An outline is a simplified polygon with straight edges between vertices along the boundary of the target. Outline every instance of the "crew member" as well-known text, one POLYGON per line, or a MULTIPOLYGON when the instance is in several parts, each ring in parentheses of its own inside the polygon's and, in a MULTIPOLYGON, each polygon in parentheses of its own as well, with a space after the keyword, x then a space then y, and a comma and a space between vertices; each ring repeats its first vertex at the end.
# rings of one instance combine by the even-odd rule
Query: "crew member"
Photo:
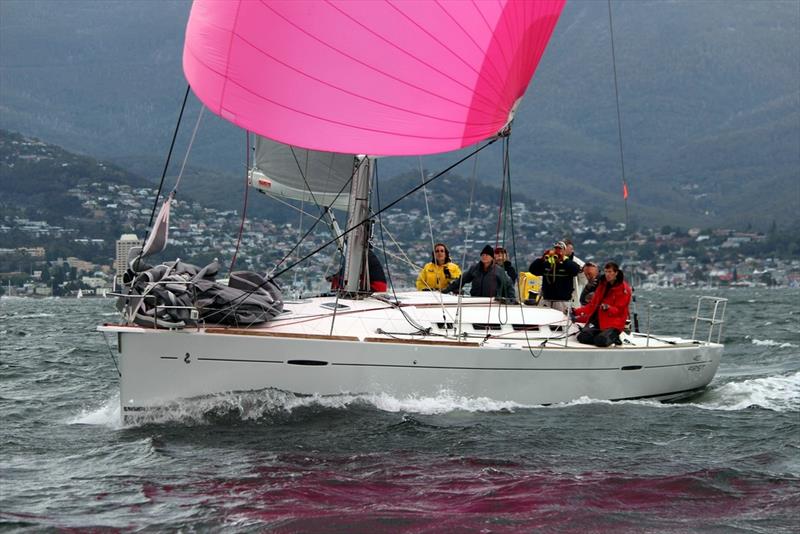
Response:
POLYGON ((620 335, 624 328, 629 315, 629 304, 632 294, 631 286, 625 281, 623 273, 615 262, 607 262, 604 267, 604 277, 599 283, 590 303, 575 310, 574 315, 575 321, 587 324, 576 337, 580 343, 604 347, 614 344, 621 345, 620 335))
POLYGON ((542 298, 540 305, 559 310, 566 314, 568 310, 573 291, 573 279, 580 270, 578 264, 565 255, 566 246, 562 240, 555 243, 552 249, 546 250, 542 256, 536 259, 530 264, 529 271, 535 275, 542 276, 542 298))
POLYGON ((441 290, 447 287, 449 283, 461 276, 461 271, 458 265, 451 261, 449 250, 443 243, 438 243, 433 246, 432 261, 424 265, 419 274, 416 283, 416 289, 422 291, 437 290, 441 290))

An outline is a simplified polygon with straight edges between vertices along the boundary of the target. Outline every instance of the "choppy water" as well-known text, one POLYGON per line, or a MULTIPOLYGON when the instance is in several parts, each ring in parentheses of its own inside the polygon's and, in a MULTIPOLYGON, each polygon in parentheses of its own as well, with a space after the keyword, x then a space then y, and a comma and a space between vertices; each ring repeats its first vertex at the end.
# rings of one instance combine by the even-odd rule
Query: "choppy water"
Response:
MULTIPOLYGON (((138 530, 324 532, 521 532, 798 532, 800 519, 800 291, 736 289, 723 294, 729 298, 726 350, 718 376, 703 395, 687 403, 667 405, 644 401, 611 403, 586 399, 563 405, 530 408, 489 399, 367 397, 299 398, 273 391, 217 397, 149 423, 127 428, 121 425, 116 371, 103 338, 93 326, 115 318, 112 301, 0 299, 0 530, 87 529, 138 530)), ((652 308, 654 333, 689 335, 696 291, 683 290, 640 295, 639 311, 645 323, 647 299, 659 303, 652 308)))

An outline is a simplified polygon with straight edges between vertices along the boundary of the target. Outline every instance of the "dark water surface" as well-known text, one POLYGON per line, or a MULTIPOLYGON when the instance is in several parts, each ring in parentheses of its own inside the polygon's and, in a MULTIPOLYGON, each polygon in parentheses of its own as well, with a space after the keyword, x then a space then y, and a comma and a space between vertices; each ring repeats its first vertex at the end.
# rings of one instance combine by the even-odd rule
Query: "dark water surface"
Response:
MULTIPOLYGON (((644 401, 612 403, 588 399, 543 408, 444 395, 434 398, 351 397, 301 398, 275 391, 220 396, 139 426, 125 427, 120 422, 117 374, 102 335, 93 330, 97 323, 116 320, 112 299, 42 300, 3 298, 0 304, 0 530, 22 531, 99 529, 161 531, 392 532, 799 532, 800 520, 800 290, 737 289, 713 294, 730 298, 725 335, 726 350, 719 373, 706 392, 688 403, 665 405, 644 401)), ((639 295, 639 311, 644 323, 647 299, 654 302, 652 324, 655 333, 689 335, 697 291, 675 290, 639 295)))

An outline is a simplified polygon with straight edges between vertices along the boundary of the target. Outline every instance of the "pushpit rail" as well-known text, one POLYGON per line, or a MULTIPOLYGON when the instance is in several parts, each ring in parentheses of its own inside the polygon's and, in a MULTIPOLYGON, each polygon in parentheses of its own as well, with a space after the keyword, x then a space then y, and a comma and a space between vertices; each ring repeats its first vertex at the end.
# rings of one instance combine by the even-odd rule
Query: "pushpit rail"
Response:
POLYGON ((728 301, 727 298, 708 296, 699 296, 697 304, 696 312, 694 316, 694 323, 692 335, 692 339, 697 339, 696 336, 698 326, 698 322, 707 322, 709 326, 707 342, 711 343, 715 326, 717 326, 716 344, 720 342, 724 323, 724 318, 728 301), (700 312, 710 313, 710 316, 702 316, 700 312))

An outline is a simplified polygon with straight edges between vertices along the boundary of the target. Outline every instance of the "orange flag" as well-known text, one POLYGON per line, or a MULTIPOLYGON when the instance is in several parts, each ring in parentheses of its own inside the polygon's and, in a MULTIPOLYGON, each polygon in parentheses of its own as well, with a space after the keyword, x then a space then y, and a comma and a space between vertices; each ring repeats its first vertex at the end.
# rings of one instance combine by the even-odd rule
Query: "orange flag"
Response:
POLYGON ((628 198, 628 190, 627 183, 623 182, 623 198, 626 199, 628 198))

